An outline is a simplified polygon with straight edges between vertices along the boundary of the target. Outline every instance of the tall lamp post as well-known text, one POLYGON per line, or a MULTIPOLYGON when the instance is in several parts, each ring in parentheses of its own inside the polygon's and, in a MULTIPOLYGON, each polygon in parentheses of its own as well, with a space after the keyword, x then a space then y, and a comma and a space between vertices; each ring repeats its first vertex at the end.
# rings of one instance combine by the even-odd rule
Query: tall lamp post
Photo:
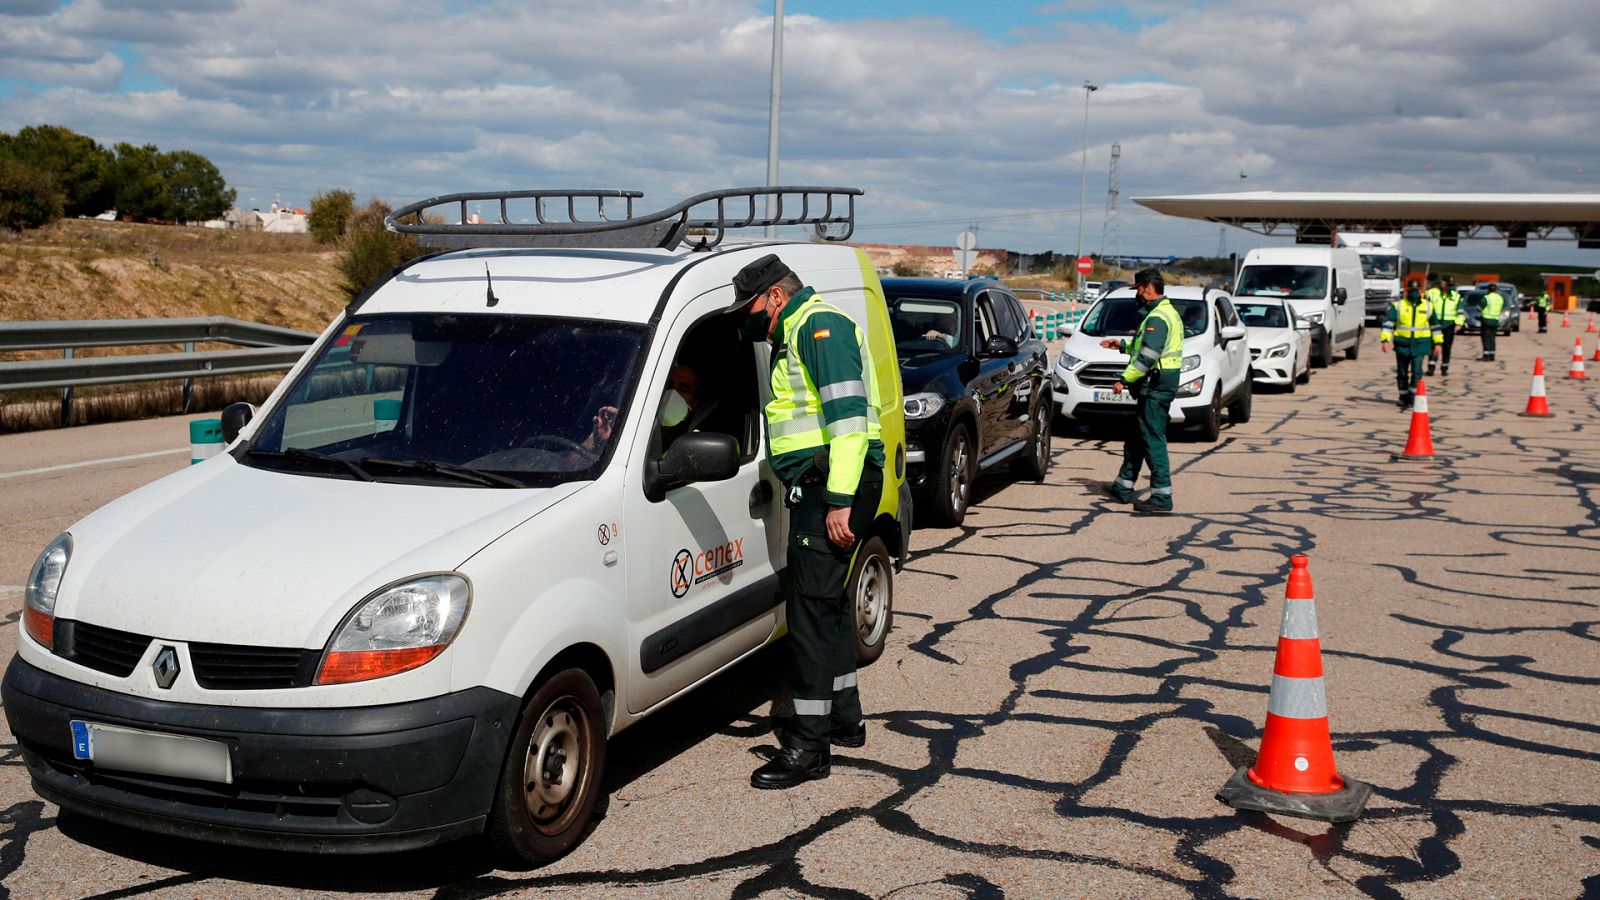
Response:
MULTIPOLYGON (((767 169, 767 187, 776 186, 778 179, 780 103, 781 99, 782 39, 784 8, 784 0, 775 0, 775 9, 773 23, 771 75, 767 169)), ((776 226, 768 225, 764 230, 765 238, 772 239, 776 237, 776 226)), ((772 207, 772 196, 765 197, 765 208, 769 215, 772 207)))
MULTIPOLYGON (((1085 100, 1083 122, 1083 143, 1081 152, 1082 158, 1080 181, 1080 196, 1077 247, 1074 262, 1082 257, 1084 212, 1084 205, 1086 201, 1087 130, 1089 107, 1089 97, 1092 92, 1098 90, 1098 86, 1086 79, 1082 86, 1085 92, 1085 100)), ((1085 278, 1084 274, 1075 270, 1076 276, 1076 286, 1081 295, 1085 278)))

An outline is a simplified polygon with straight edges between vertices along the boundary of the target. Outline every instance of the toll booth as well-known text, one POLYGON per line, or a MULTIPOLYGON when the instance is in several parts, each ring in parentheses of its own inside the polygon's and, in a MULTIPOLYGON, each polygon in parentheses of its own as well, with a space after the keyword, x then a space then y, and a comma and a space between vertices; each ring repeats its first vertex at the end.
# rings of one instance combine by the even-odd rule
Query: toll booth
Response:
POLYGON ((1551 298, 1553 310, 1571 310, 1575 307, 1573 278, 1569 275, 1551 275, 1546 277, 1545 288, 1551 298))

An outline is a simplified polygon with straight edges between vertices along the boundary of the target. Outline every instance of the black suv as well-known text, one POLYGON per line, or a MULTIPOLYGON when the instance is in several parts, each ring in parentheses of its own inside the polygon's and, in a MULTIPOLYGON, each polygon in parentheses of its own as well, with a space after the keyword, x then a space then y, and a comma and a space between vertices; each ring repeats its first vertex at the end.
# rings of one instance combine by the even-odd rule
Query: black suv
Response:
POLYGON ((901 367, 907 435, 907 481, 916 495, 915 512, 935 524, 960 525, 971 501, 973 484, 981 470, 1007 461, 1018 476, 1036 481, 1045 478, 1050 454, 1051 397, 1046 345, 1033 337, 1028 316, 1019 300, 994 279, 949 280, 887 277, 883 283, 901 367))

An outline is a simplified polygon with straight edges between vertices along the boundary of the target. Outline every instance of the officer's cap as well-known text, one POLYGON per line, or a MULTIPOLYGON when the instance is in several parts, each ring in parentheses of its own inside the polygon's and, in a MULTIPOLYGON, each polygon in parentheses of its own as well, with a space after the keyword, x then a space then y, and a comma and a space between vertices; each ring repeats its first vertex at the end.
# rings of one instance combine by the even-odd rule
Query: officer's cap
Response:
POLYGON ((727 310, 733 311, 748 304, 757 296, 793 273, 775 254, 767 254, 743 267, 734 277, 732 282, 736 299, 727 310))
POLYGON ((1164 279, 1160 271, 1154 268, 1147 268, 1138 271, 1134 277, 1134 282, 1135 286, 1146 284, 1152 284, 1158 289, 1164 289, 1164 279))

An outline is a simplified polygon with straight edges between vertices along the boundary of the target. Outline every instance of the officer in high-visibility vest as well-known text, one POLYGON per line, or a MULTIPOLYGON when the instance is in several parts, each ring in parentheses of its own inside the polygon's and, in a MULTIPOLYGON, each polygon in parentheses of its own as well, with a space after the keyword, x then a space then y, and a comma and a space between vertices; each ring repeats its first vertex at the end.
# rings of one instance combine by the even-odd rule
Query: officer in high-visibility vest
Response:
POLYGON ((885 453, 878 422, 883 404, 865 338, 853 319, 812 291, 775 255, 769 254, 742 268, 733 278, 736 300, 730 310, 747 310, 740 330, 744 338, 772 343, 771 400, 765 409, 770 463, 786 490, 785 502, 790 508, 785 605, 791 657, 790 683, 795 711, 794 727, 783 731, 781 752, 751 775, 752 786, 766 789, 786 788, 830 775, 830 744, 852 747, 865 745, 866 730, 855 675, 857 632, 853 603, 845 597, 845 584, 854 553, 874 517, 881 498, 885 453))
MULTIPOLYGON (((1444 377, 1448 377, 1453 351, 1453 343, 1458 327, 1466 321, 1460 306, 1460 294, 1455 290, 1452 276, 1444 275, 1437 288, 1431 287, 1424 295, 1432 309, 1435 323, 1439 326, 1443 339, 1440 353, 1427 358, 1426 373, 1429 378, 1434 375, 1436 364, 1444 377)), ((1436 277, 1430 273, 1430 280, 1436 277)))
POLYGON ((1534 300, 1533 306, 1537 313, 1538 321, 1538 333, 1547 333, 1547 320, 1548 312, 1552 306, 1552 300, 1547 289, 1541 292, 1540 296, 1534 300))
POLYGON ((1405 298, 1393 303, 1385 315, 1380 334, 1380 346, 1386 354, 1393 340, 1395 350, 1398 393, 1397 406, 1402 410, 1411 407, 1417 382, 1422 378, 1425 357, 1439 355, 1443 337, 1432 308, 1415 286, 1408 287, 1405 298))
POLYGON ((1504 297, 1498 293, 1495 284, 1486 284, 1480 312, 1480 331, 1482 346, 1481 361, 1494 361, 1500 318, 1504 308, 1504 297))
POLYGON ((1183 356, 1183 324, 1180 316, 1164 295, 1164 279, 1158 269, 1139 270, 1134 279, 1136 295, 1143 304, 1143 318, 1132 341, 1110 338, 1100 341, 1102 347, 1127 353, 1131 359, 1112 389, 1115 394, 1130 389, 1136 399, 1137 427, 1125 440, 1122 465, 1112 487, 1112 496, 1121 503, 1133 502, 1137 511, 1151 513, 1170 513, 1174 507, 1166 435, 1170 409, 1178 388, 1183 356), (1151 491, 1148 501, 1135 502, 1135 488, 1142 466, 1149 463, 1151 491))

